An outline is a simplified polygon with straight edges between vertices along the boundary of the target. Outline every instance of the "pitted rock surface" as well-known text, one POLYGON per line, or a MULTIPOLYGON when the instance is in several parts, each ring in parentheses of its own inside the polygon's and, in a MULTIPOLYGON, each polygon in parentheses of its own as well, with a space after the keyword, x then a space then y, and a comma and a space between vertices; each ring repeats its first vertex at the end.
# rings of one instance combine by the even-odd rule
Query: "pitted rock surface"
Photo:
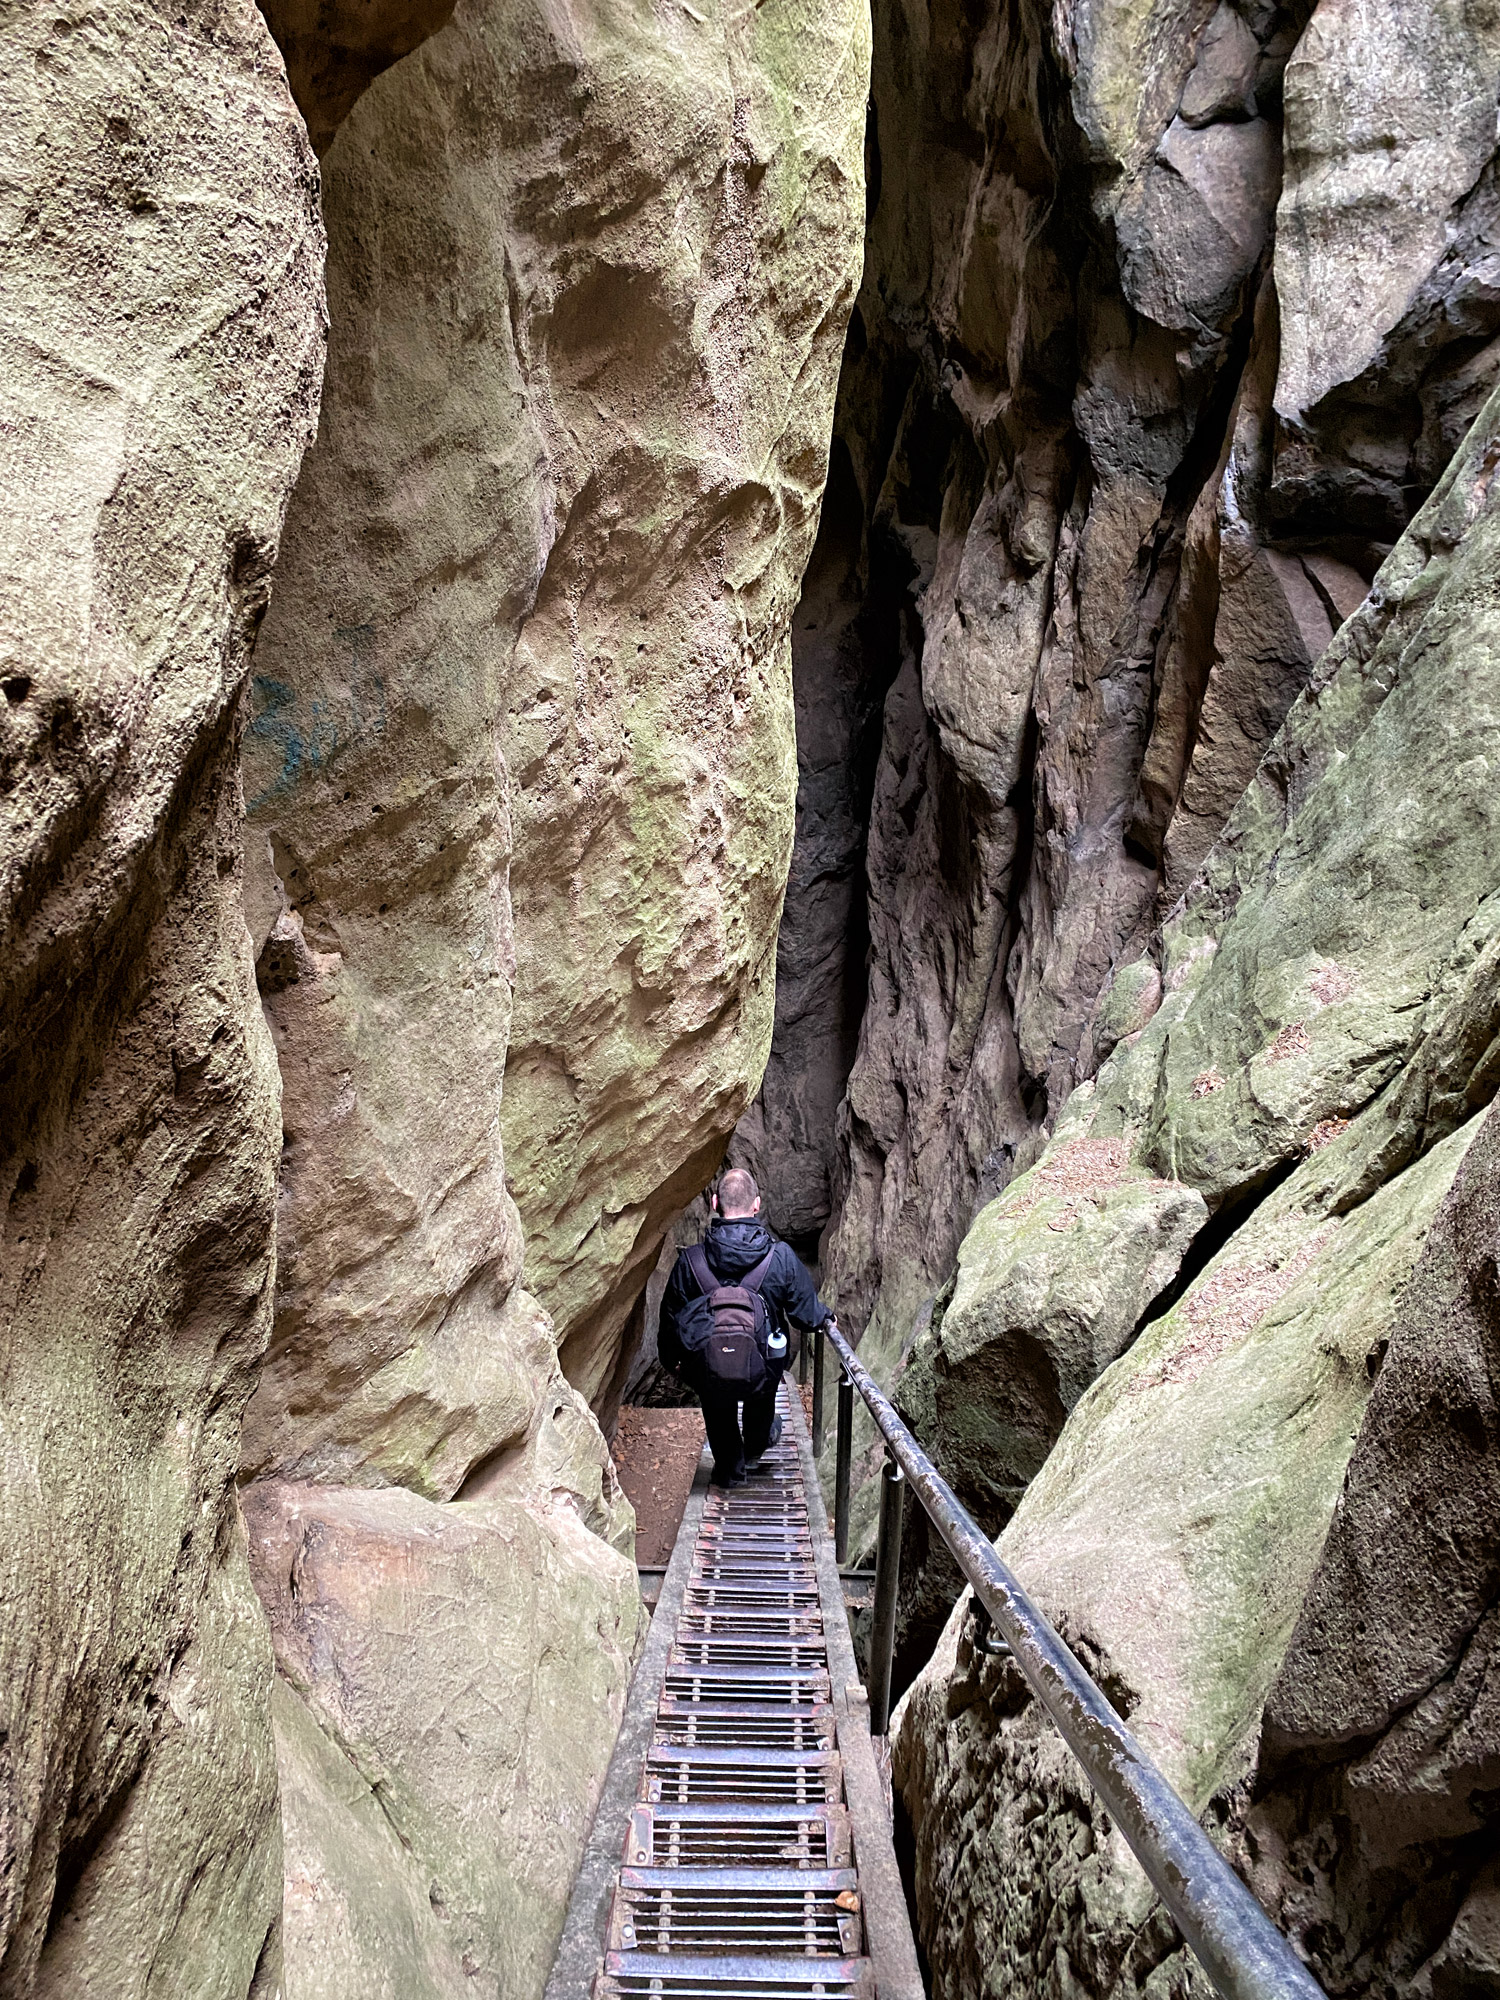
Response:
POLYGON ((792 745, 787 630, 816 521, 838 349, 857 271, 865 44, 857 9, 807 11, 806 7, 657 25, 596 20, 582 40, 541 14, 525 36, 505 10, 474 3, 359 100, 324 161, 333 341, 322 431, 293 507, 276 599, 262 639, 246 768, 251 822, 268 867, 256 946, 288 1091, 282 1282, 273 1360, 251 1424, 251 1465, 331 1478, 360 1463, 407 1482, 426 1453, 430 1491, 453 1491, 458 1456, 498 1447, 516 1425, 516 1385, 533 1379, 526 1287, 551 1316, 566 1372, 591 1400, 607 1404, 629 1318, 673 1214, 704 1182, 766 1059, 775 935, 791 837, 792 745))
MULTIPOLYGON (((1430 1958, 1434 1992, 1488 1964, 1492 1634, 1496 1558, 1474 1457, 1491 1419, 1483 1359, 1493 1319, 1489 1139, 1466 1162, 1493 1091, 1493 811, 1466 774, 1489 770, 1498 635, 1492 591, 1497 394, 1298 702, 1159 946, 1165 993, 1157 1010, 1069 1100, 1042 1159, 984 1211, 966 1243, 952 1304, 918 1342, 899 1394, 983 1519, 1008 1520, 998 1545, 1103 1682, 1179 1792, 1223 1829, 1246 1871, 1333 1991, 1404 1990, 1430 1958), (1062 1383, 1079 1350, 1073 1319, 1048 1316, 1077 1258, 1118 1285, 1132 1268, 1133 1217, 1116 1190, 1168 1167, 1196 1195, 1203 1253, 1119 1357, 1075 1397, 1050 1452, 1006 1430, 1020 1375, 1010 1353, 1030 1341, 1062 1383), (1048 1286, 1021 1284, 1038 1218, 1060 1202, 1071 1209, 1047 1258, 1048 1286), (1402 1554, 1381 1550, 1401 1520, 1402 1554)), ((1021 1964, 1041 1983, 1086 1946, 1090 1992, 1142 1991, 1170 1949, 1136 1866, 1073 1788, 1036 1800, 1039 1726, 1023 1687, 989 1688, 967 1648, 963 1599, 900 1718, 895 1772, 916 1831, 919 1914, 937 1978, 977 1991, 1021 1964), (1039 1928, 1022 1889, 1043 1868, 1077 1888, 1039 1928), (1005 1937, 992 1974, 976 1945, 992 1922, 1005 1937)), ((931 1561, 909 1587, 908 1625, 932 1627, 945 1579, 931 1561)))
POLYGON ((0 1173, 7 1207, 0 1261, 0 1533, 6 1552, 0 1672, 0 1990, 20 1995, 271 1994, 279 1969, 279 1860, 265 1634, 249 1590, 234 1490, 241 1417, 270 1327, 277 1113, 276 1069, 256 996, 243 919, 237 710, 290 488, 315 424, 323 352, 322 239, 315 163, 265 25, 252 5, 127 3, 100 13, 63 7, 12 11, 1 28, 5 419, 0 437, 0 1173))

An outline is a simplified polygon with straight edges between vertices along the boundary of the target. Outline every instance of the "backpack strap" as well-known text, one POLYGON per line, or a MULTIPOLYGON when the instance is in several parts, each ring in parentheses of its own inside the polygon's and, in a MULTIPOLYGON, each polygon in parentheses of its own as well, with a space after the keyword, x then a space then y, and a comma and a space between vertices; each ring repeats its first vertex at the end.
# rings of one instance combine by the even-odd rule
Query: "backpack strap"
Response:
POLYGON ((774 1258, 775 1246, 747 1273, 737 1281, 727 1281, 716 1276, 708 1262, 704 1246, 700 1243, 690 1246, 684 1253, 703 1296, 710 1296, 714 1291, 731 1282, 752 1293, 758 1293, 769 1272, 774 1258))
POLYGON ((739 1281, 740 1286, 753 1294, 758 1293, 770 1270, 774 1258, 775 1244, 760 1262, 739 1281))
POLYGON ((708 1263, 704 1248, 701 1243, 686 1248, 685 1255, 703 1297, 709 1297, 719 1286, 720 1282, 714 1275, 708 1263))

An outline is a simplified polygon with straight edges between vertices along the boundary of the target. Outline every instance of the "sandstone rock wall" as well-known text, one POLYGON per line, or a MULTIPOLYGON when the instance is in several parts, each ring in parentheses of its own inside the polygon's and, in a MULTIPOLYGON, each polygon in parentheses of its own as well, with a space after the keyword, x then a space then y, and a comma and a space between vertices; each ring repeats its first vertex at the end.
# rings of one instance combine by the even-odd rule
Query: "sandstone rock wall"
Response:
POLYGON ((0 1646, 0 1990, 9 1995, 272 1995, 279 1975, 280 1847, 268 1715, 269 1647, 250 1587, 234 1491, 240 1420, 270 1325, 278 1087, 244 934, 237 708, 290 489, 315 424, 323 350, 322 237, 315 164, 271 39, 253 5, 13 9, 3 39, 4 509, 0 641, 0 1159, 6 1207, 0 1274, 0 1534, 6 1553, 0 1646))
POLYGON ((637 1654, 640 1601, 634 1567, 569 1506, 539 1507, 534 1482, 441 1509, 398 1487, 375 1491, 263 1481, 246 1493, 258 1587, 270 1617, 280 1675, 273 1711, 286 1805, 287 1992, 293 1996, 391 1992, 409 2000, 472 1991, 475 1980, 499 1994, 541 1993, 637 1654))
POLYGON ((327 1478, 349 1463, 444 1462, 432 1490, 452 1493, 470 1460, 524 1426, 505 1352, 531 1377, 534 1310, 517 1290, 524 1232, 527 1286, 551 1313, 569 1373, 591 1398, 606 1398, 628 1318, 674 1211, 703 1182, 763 1063, 770 1011, 770 960, 792 826, 786 628, 815 524, 838 347, 856 273, 864 40, 853 8, 741 24, 570 24, 474 7, 365 96, 327 157, 333 346, 324 430, 302 488, 260 660, 247 774, 252 822, 271 843, 258 943, 288 1091, 282 1302, 269 1374, 251 1424, 250 1464, 327 1478), (477 1360, 491 1404, 471 1418, 477 1360))
POLYGON ((763 1068, 794 785, 788 630, 822 495, 834 381, 859 265, 868 25, 858 5, 625 15, 508 4, 266 9, 226 4, 111 18, 47 9, 7 29, 9 385, 3 734, 4 1516, 15 1568, 7 1604, 0 1991, 260 1995, 283 1989, 275 1761, 285 1800, 288 1992, 539 1990, 640 1637, 630 1517, 581 1386, 606 1410, 624 1374, 623 1341, 672 1214, 707 1174, 763 1068), (321 431, 292 505, 269 619, 268 580, 322 382, 324 215, 332 238, 330 363, 321 431), (255 650, 241 792, 239 698, 255 650), (233 1485, 238 1460, 254 1539, 248 1561, 233 1485))
POLYGON ((1300 1940, 1330 1992, 1390 1981, 1423 1993, 1484 1992, 1500 1985, 1493 1805, 1500 1759, 1495 1666, 1500 1560, 1496 1531, 1496 1354, 1500 1317, 1496 1287, 1497 1113, 1490 1110, 1428 1238, 1392 1332, 1329 1533, 1267 1706, 1259 1770, 1235 1840, 1235 1859, 1284 1928, 1300 1940))
MULTIPOLYGON (((1495 1090, 1494 930, 1500 835, 1488 774, 1498 746, 1500 639, 1492 582, 1500 552, 1491 478, 1500 439, 1498 392, 1293 709, 1157 951, 1161 1004, 1070 1099, 1042 1159, 985 1211, 965 1245, 952 1304, 918 1343, 900 1394, 980 1509, 1018 1504, 1000 1544, 1184 1796, 1219 1828, 1333 1993, 1460 1991, 1493 1964, 1490 1793, 1498 1733, 1484 1691, 1497 1547, 1472 1475, 1491 1415, 1483 1358, 1493 1331, 1489 1132, 1443 1207, 1495 1090), (1123 1323, 1171 1284, 1127 1351, 1085 1388, 1123 1323)), ((983 1664, 965 1638, 966 1602, 955 1613, 900 1717, 896 1777, 916 1829, 918 1901, 935 1974, 948 1991, 1056 1990, 1067 1977, 1095 1994, 1143 1990, 1181 1947, 1015 1673, 983 1664)))
POLYGON ((996 5, 960 17, 884 0, 875 10, 868 256, 841 387, 836 446, 859 497, 799 622, 811 716, 884 700, 883 739, 870 795, 845 822, 856 840, 868 814, 863 885, 833 921, 818 740, 807 734, 771 1071, 735 1145, 766 1182, 772 1212, 802 1230, 826 1223, 825 1273, 876 1371, 891 1380, 952 1279, 960 1243, 979 1208, 1035 1158, 1063 1103, 1150 1005, 1147 938, 1193 877, 1314 665, 1450 458, 1497 375, 1493 294, 1495 30, 1485 10, 1162 0, 1157 4, 996 5), (819 1200, 831 1101, 843 1084, 830 1195, 819 1200), (864 987, 857 1053, 849 1061, 846 996, 864 987))
POLYGON ((588 1402, 610 1415, 646 1282, 673 1214, 706 1178, 765 1061, 775 931, 790 844, 793 758, 787 632, 821 497, 839 346, 857 278, 867 32, 857 6, 628 15, 462 0, 446 25, 345 107, 339 75, 292 66, 315 123, 343 117, 324 154, 331 330, 321 429, 295 496, 256 667, 245 759, 256 968, 284 1084, 276 1325, 243 1438, 253 1567, 275 1640, 277 1748, 287 1800, 287 1985, 292 1998, 364 1988, 441 1996, 476 1978, 514 1996, 540 1993, 639 1644, 632 1522, 588 1402))
POLYGON ((847 410, 874 387, 846 355, 834 447, 819 529, 791 633, 799 773, 792 863, 776 950, 776 1011, 771 1047, 758 1094, 736 1129, 729 1158, 757 1176, 771 1225, 813 1260, 832 1209, 839 1106, 857 1048, 866 995, 865 851, 880 738, 880 706, 896 662, 888 580, 872 573, 861 492, 842 432, 853 420, 847 410))
POLYGON ((503 1113, 509 1172, 526 1231, 528 1280, 553 1316, 567 1375, 597 1405, 617 1380, 626 1326, 674 1214, 703 1187, 764 1068, 772 1021, 776 935, 790 854, 795 771, 788 636, 822 496, 840 351, 859 275, 869 23, 859 0, 779 0, 746 16, 714 10, 651 33, 599 26, 584 53, 598 82, 597 156, 569 164, 567 205, 529 212, 531 282, 519 335, 531 362, 548 457, 546 562, 516 639, 502 741, 514 782, 516 998, 503 1113), (618 203, 621 219, 581 242, 581 221, 618 203))
MULTIPOLYGON (((966 1501, 1012 1553, 1193 1802, 1211 1813, 1335 1992, 1483 1990, 1495 1891, 1476 1865, 1494 1831, 1472 1783, 1494 1757, 1483 1693, 1487 1556, 1475 1545, 1451 1643, 1407 1669, 1422 1719, 1400 1743, 1390 1696, 1351 1749, 1336 1673, 1311 1697, 1316 1614, 1351 1647, 1367 1588, 1319 1557, 1362 1411, 1428 1228, 1495 1086, 1488 904, 1497 874, 1488 804, 1494 412, 1497 32, 1491 9, 1196 0, 991 5, 956 14, 898 0, 875 7, 868 255, 842 378, 834 451, 857 496, 825 534, 797 623, 802 777, 770 1069, 734 1143, 786 1228, 816 1230, 840 1314, 966 1501), (822 745, 835 726, 853 805, 829 811, 822 745), (851 718, 880 703, 884 738, 867 780, 851 718), (839 871, 840 841, 864 849, 863 882, 839 871)), ((896 1765, 915 1833, 919 1911, 938 1991, 1175 1991, 1196 1975, 1024 1689, 974 1658, 959 1614, 908 1704, 896 1765)), ((918 1671, 945 1626, 960 1579, 909 1509, 897 1685, 918 1671)), ((877 1439, 857 1416, 855 1547, 872 1544, 877 1439)), ((1417 1480, 1390 1439, 1367 1475, 1369 1519, 1417 1480)), ((1476 1423, 1472 1363, 1438 1424, 1476 1423)), ((1421 1501, 1469 1522, 1453 1468, 1421 1501)), ((1420 1619, 1398 1576, 1377 1632, 1420 1619)))

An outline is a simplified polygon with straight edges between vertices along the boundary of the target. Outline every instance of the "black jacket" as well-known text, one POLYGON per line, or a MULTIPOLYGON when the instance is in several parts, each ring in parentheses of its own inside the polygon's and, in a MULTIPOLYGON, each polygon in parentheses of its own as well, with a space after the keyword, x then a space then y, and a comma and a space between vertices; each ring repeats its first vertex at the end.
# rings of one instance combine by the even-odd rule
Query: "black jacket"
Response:
MULTIPOLYGON (((746 1275, 771 1251, 772 1263, 760 1288, 773 1324, 791 1322, 808 1329, 820 1325, 832 1315, 820 1301, 806 1268, 791 1247, 775 1238, 766 1224, 757 1218, 735 1219, 715 1218, 704 1240, 705 1256, 714 1275, 731 1284, 746 1275)), ((658 1326, 658 1357, 673 1373, 681 1373, 685 1357, 676 1331, 682 1307, 701 1294, 686 1253, 680 1251, 663 1298, 658 1326)))

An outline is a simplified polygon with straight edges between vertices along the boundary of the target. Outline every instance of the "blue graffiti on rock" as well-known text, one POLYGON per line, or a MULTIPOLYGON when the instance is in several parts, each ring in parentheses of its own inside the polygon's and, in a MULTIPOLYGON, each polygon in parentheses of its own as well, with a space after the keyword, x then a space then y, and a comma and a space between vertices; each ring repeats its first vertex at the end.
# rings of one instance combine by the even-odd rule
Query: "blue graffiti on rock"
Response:
POLYGON ((249 814, 330 766, 341 752, 360 740, 384 733, 387 722, 386 688, 382 675, 364 672, 362 657, 375 633, 372 625, 340 628, 334 637, 350 649, 345 701, 330 700, 326 694, 303 698, 285 682, 266 674, 252 676, 252 712, 246 733, 280 757, 275 777, 246 803, 249 814))

